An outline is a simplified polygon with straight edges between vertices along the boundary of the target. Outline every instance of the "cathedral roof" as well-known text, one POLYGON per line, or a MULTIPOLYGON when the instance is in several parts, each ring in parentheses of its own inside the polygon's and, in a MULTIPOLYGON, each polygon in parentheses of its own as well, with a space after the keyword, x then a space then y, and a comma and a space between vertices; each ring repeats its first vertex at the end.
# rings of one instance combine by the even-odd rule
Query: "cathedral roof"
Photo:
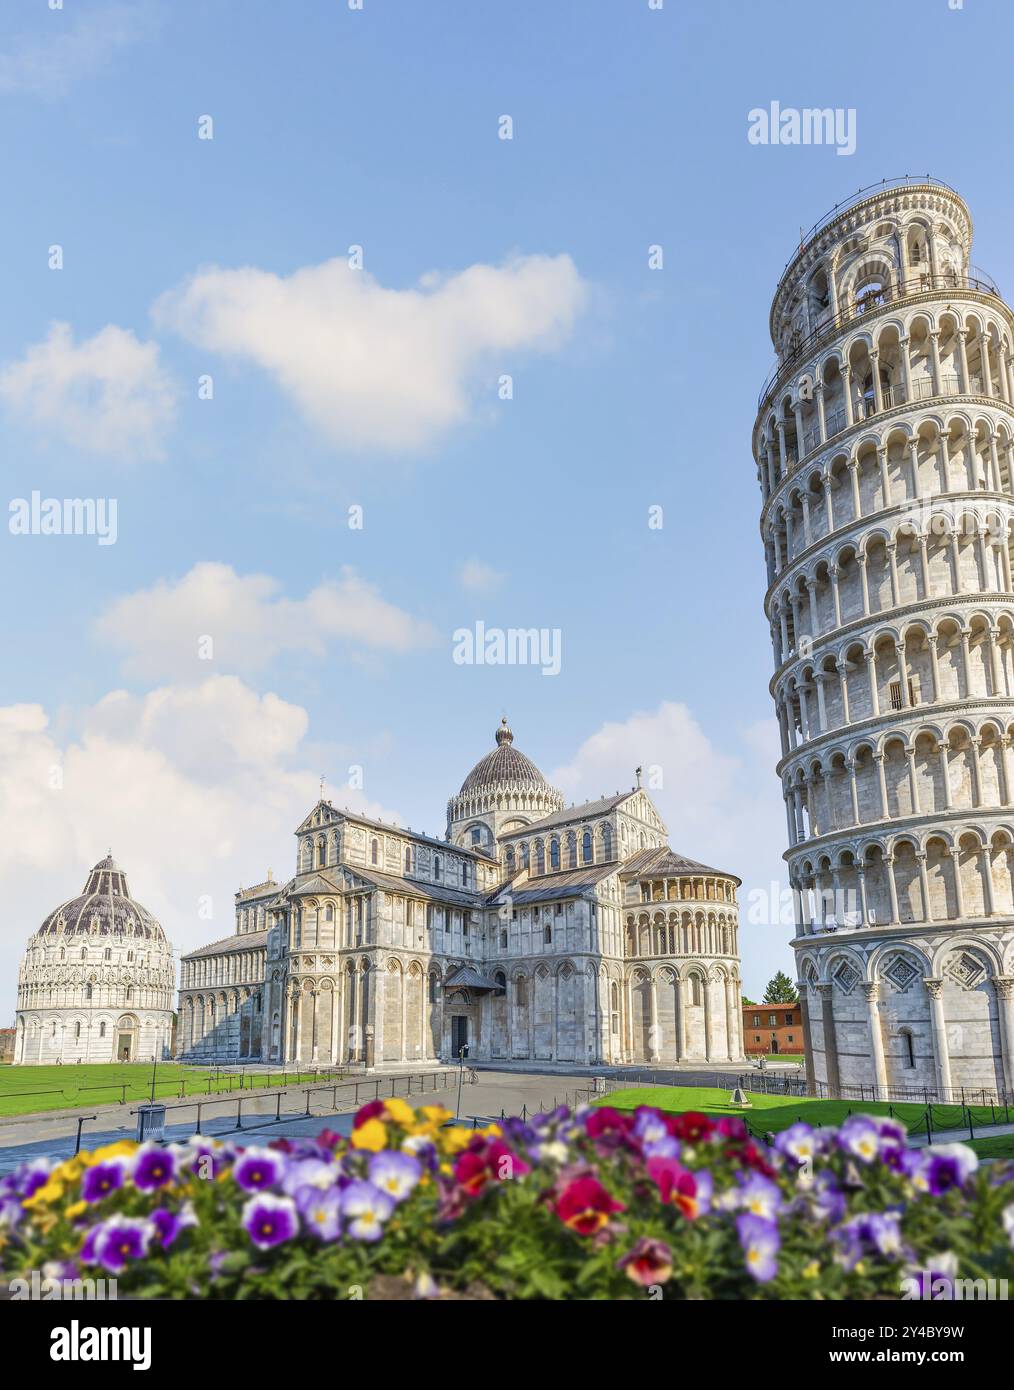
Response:
POLYGON ((502 838, 506 840, 514 836, 527 837, 544 830, 578 821, 585 821, 607 813, 636 794, 636 789, 564 808, 515 831, 507 832, 502 838))
POLYGON ((592 890, 598 882, 617 871, 618 866, 615 861, 603 864, 589 865, 552 874, 545 874, 526 879, 516 887, 510 882, 503 884, 494 892, 487 896, 487 905, 496 905, 507 901, 515 905, 572 897, 579 897, 592 890))
POLYGON ((268 936, 267 928, 242 934, 236 934, 197 949, 183 956, 182 960, 186 961, 202 957, 266 947, 268 936))
POLYGON ((658 878, 700 875, 704 874, 733 879, 738 884, 742 882, 737 876, 692 860, 674 852, 668 845, 639 851, 625 861, 620 871, 621 878, 658 878))
POLYGON ((109 855, 97 863, 89 872, 83 892, 76 897, 63 903, 47 916, 39 930, 40 935, 53 934, 92 933, 93 923, 97 924, 97 933, 104 936, 129 935, 165 942, 165 935, 160 925, 150 912, 131 897, 124 870, 109 855))
POLYGON ((459 795, 465 795, 481 790, 497 787, 528 787, 552 794, 552 789, 541 772, 531 760, 513 745, 513 734, 504 717, 495 733, 496 747, 477 762, 463 782, 459 795))

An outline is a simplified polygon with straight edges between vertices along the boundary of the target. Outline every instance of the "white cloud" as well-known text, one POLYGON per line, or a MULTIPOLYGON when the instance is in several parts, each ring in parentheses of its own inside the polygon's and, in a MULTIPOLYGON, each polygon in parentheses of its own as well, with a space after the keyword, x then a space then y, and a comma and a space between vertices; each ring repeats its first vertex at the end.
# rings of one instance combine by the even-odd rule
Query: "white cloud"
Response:
POLYGON ((463 564, 460 571, 460 582, 465 589, 477 593, 489 593, 500 587, 506 576, 478 558, 473 557, 463 564))
POLYGON ((53 323, 46 339, 29 347, 23 358, 0 369, 0 399, 15 419, 78 448, 122 458, 162 456, 164 436, 175 414, 175 390, 169 375, 160 364, 158 344, 140 342, 132 332, 111 324, 75 345, 69 323, 53 323))
POLYGON ((43 10, 41 37, 23 36, 10 42, 0 56, 0 94, 26 94, 50 98, 63 97, 77 82, 99 75, 108 68, 123 51, 152 32, 157 15, 156 8, 139 0, 129 4, 114 3, 92 8, 90 12, 71 18, 69 4, 66 10, 43 10))
POLYGON ((313 426, 338 445, 359 448, 403 449, 426 445, 466 418, 478 377, 514 371, 519 351, 553 349, 566 338, 586 299, 586 287, 569 256, 535 255, 511 259, 501 266, 475 265, 448 277, 428 273, 414 289, 386 289, 364 270, 353 270, 342 258, 299 269, 287 278, 255 268, 202 270, 158 300, 153 311, 157 324, 173 329, 204 349, 252 361, 271 374, 313 426))
POLYGON ((577 802, 632 788, 637 766, 643 767, 644 784, 668 827, 670 843, 678 853, 740 876, 740 939, 746 987, 756 997, 777 968, 791 973, 791 920, 776 920, 777 902, 768 914, 771 881, 788 882, 782 855, 787 843, 785 819, 775 765, 780 752, 774 719, 724 731, 721 748, 715 745, 686 704, 665 701, 654 710, 636 712, 623 722, 607 722, 582 743, 569 763, 553 772, 549 780, 577 802), (661 774, 661 786, 651 787, 652 777, 661 774))
POLYGON ((434 641, 432 627, 385 600, 373 586, 346 567, 336 580, 321 583, 300 600, 281 597, 277 580, 262 574, 241 576, 225 563, 201 562, 176 582, 161 580, 151 588, 117 599, 95 624, 98 636, 123 652, 126 672, 141 677, 183 676, 198 678, 208 675, 209 659, 200 655, 202 639, 211 638, 211 670, 262 670, 284 652, 301 652, 320 657, 334 640, 346 641, 361 649, 405 651, 434 641))
MULTIPOLYGON (((232 895, 239 885, 263 879, 269 866, 283 883, 295 869, 293 831, 317 799, 317 771, 305 766, 306 711, 273 695, 259 695, 233 678, 216 678, 195 689, 160 688, 138 699, 116 691, 82 714, 74 738, 58 737, 40 705, 0 706, 0 897, 5 905, 0 936, 0 1018, 9 1022, 14 1008, 18 962, 28 936, 58 903, 81 892, 87 869, 110 849, 127 871, 132 891, 163 923, 175 947, 186 950, 232 933, 232 895), (213 920, 197 916, 201 895, 212 896, 213 920)), ((343 786, 333 800, 389 822, 396 813, 343 786)))

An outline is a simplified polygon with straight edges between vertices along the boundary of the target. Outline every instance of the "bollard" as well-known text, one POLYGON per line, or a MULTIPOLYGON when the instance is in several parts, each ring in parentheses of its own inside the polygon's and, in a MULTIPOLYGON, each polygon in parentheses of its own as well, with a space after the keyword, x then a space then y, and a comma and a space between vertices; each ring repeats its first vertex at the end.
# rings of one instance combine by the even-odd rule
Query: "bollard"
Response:
POLYGON ((197 1118, 195 1134, 201 1134, 201 1119, 203 1102, 198 1102, 196 1107, 197 1111, 197 1118))
POLYGON ((236 1128, 238 1129, 242 1129, 242 1112, 243 1100, 241 1097, 238 1101, 237 1105, 236 1128))
POLYGON ((87 1120, 95 1120, 97 1117, 93 1115, 91 1116, 77 1116, 77 1132, 76 1143, 74 1152, 75 1156, 80 1152, 83 1123, 87 1120))
POLYGON ((276 1122, 280 1120, 280 1107, 282 1096, 282 1092, 278 1091, 276 1098, 276 1122))

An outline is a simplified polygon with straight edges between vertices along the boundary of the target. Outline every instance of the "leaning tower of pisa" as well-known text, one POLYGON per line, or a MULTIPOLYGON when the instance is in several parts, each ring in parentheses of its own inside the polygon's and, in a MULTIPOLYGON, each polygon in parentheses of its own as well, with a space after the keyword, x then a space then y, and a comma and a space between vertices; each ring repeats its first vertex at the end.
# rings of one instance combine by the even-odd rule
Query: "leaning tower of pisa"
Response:
POLYGON ((972 221, 963 199, 937 180, 905 178, 864 190, 832 211, 803 238, 780 278, 769 318, 777 361, 762 391, 754 433, 774 667, 771 689, 780 728, 790 881, 795 905, 795 949, 810 1084, 846 1095, 961 1097, 1014 1091, 1014 609, 1010 525, 1014 507, 1014 315, 989 277, 970 264, 972 221))

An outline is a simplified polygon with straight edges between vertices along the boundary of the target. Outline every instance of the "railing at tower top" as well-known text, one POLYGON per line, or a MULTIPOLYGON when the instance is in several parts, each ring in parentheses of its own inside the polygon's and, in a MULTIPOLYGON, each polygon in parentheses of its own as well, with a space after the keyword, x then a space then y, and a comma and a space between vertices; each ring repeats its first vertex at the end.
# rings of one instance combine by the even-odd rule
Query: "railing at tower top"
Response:
POLYGON ((847 328, 874 310, 926 292, 938 290, 972 290, 1001 299, 1001 293, 994 280, 978 267, 971 266, 968 273, 952 270, 933 274, 927 270, 909 278, 895 286, 883 286, 854 298, 833 314, 828 310, 821 322, 809 334, 793 342, 790 355, 773 367, 759 393, 757 407, 759 411, 780 378, 794 369, 808 356, 825 345, 847 328))
POLYGON ((847 210, 877 193, 905 187, 929 185, 943 189, 960 197, 955 189, 944 181, 927 174, 886 179, 863 187, 836 205, 801 236, 799 247, 787 261, 779 278, 780 283, 789 267, 806 248, 810 241, 847 210))

